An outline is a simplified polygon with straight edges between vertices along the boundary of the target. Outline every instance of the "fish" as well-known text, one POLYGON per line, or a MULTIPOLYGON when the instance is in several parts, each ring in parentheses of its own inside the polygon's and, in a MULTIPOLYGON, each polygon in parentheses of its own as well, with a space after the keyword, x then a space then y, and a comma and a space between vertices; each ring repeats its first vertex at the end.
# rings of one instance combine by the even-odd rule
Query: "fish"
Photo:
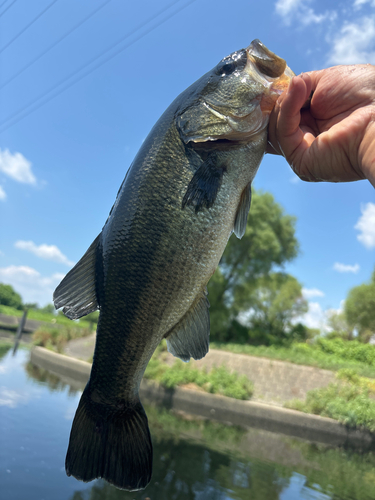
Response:
POLYGON ((240 239, 244 234, 251 201, 251 184, 266 150, 268 120, 277 98, 286 89, 293 74, 287 64, 258 40, 254 40, 248 47, 231 53, 176 98, 153 127, 128 170, 103 228, 81 259, 69 272, 55 290, 53 299, 56 309, 63 307, 64 314, 73 321, 99 309, 96 343, 90 378, 82 394, 72 425, 65 465, 67 475, 86 482, 101 477, 118 488, 132 491, 145 488, 152 476, 152 443, 147 418, 139 397, 140 383, 149 360, 162 339, 166 339, 168 351, 185 362, 202 358, 208 353, 210 324, 207 285, 217 266, 232 232, 240 239))

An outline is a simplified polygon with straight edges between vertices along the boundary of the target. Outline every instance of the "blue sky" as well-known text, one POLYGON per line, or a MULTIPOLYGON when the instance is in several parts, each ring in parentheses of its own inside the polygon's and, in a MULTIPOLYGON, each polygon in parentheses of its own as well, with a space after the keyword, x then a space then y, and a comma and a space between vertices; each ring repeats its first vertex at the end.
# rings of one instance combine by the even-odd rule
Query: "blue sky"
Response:
MULTIPOLYGON (((51 303, 52 291, 70 267, 79 259, 102 228, 122 180, 134 156, 156 120, 177 95, 230 52, 245 47, 256 37, 285 60, 295 73, 341 64, 367 62, 375 64, 375 1, 360 0, 343 2, 291 0, 253 2, 241 0, 150 1, 128 2, 124 0, 5 0, 0 2, 0 280, 12 284, 26 302, 51 303)), ((301 248, 300 256, 285 269, 300 279, 311 308, 303 320, 310 326, 322 325, 327 309, 338 309, 350 288, 369 279, 374 266, 375 248, 375 191, 367 181, 345 184, 310 184, 299 181, 283 158, 266 155, 254 184, 256 189, 270 191, 288 213, 297 216, 297 235, 301 248)))

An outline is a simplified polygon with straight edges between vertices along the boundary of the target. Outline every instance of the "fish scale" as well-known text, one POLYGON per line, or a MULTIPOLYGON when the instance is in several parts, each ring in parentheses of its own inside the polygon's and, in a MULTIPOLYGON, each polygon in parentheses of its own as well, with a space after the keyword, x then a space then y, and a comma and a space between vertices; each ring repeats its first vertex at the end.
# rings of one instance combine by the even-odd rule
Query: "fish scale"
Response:
POLYGON ((54 292, 55 307, 61 307, 69 318, 76 319, 95 310, 100 310, 95 351, 90 379, 83 393, 73 422, 66 460, 66 473, 87 482, 100 476, 119 488, 130 490, 143 488, 150 482, 152 467, 152 444, 146 415, 139 399, 138 391, 143 374, 152 355, 161 340, 166 337, 168 350, 184 361, 203 358, 209 349, 209 305, 206 294, 206 287, 219 262, 229 237, 233 230, 239 238, 244 234, 250 203, 250 187, 266 149, 268 116, 278 96, 287 85, 292 73, 284 61, 255 40, 250 46, 227 57, 175 99, 150 132, 127 173, 102 231, 79 262, 67 275, 54 292))

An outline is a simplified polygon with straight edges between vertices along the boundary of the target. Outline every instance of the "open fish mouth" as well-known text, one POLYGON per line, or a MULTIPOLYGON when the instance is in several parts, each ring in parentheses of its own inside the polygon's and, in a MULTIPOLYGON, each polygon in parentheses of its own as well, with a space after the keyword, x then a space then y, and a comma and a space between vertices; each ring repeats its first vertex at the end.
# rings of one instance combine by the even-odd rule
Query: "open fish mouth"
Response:
POLYGON ((277 99, 288 87, 290 81, 294 74, 292 70, 287 66, 286 61, 272 52, 256 38, 246 49, 248 60, 246 70, 251 74, 254 79, 261 83, 264 88, 264 93, 260 96, 260 107, 263 114, 267 115, 271 113, 277 99))

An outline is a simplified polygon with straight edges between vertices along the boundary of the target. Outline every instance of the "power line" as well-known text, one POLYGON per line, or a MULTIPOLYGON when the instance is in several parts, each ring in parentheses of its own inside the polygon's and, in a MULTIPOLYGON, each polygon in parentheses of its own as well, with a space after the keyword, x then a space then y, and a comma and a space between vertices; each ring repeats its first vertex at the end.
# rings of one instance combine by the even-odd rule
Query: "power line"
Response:
POLYGON ((179 2, 181 0, 177 0, 154 15, 142 24, 126 35, 114 44, 80 68, 39 96, 31 102, 5 119, 0 125, 10 121, 12 122, 0 129, 0 134, 53 99, 100 67, 145 36, 154 30, 197 0, 191 0, 177 10, 167 16, 159 22, 132 41, 122 47, 92 68, 50 96, 43 100, 39 104, 27 111, 27 108, 31 107, 43 98, 47 94, 52 92, 58 87, 73 77, 78 73, 101 57, 110 50, 150 22, 160 15, 165 11, 179 2), (16 116, 22 114, 20 116, 13 120, 16 116), (24 111, 26 113, 20 114, 24 111))
POLYGON ((3 47, 0 50, 0 54, 20 36, 33 24, 51 7, 59 0, 54 0, 42 11, 28 24, 12 39, 3 47))
POLYGON ((7 85, 21 74, 47 53, 55 47, 62 41, 91 18, 93 16, 101 9, 112 0, 107 0, 91 13, 77 24, 69 30, 56 41, 43 51, 26 65, 5 82, 0 85, 0 89, 4 88, 7 85))
MULTIPOLYGON (((9 5, 8 6, 1 14, 0 12, 0 17, 2 17, 10 8, 17 0, 13 0, 13 2, 9 5)), ((4 1, 2 5, 4 5, 5 2, 4 1)))
POLYGON ((0 10, 3 6, 8 0, 4 0, 0 5, 0 10))

